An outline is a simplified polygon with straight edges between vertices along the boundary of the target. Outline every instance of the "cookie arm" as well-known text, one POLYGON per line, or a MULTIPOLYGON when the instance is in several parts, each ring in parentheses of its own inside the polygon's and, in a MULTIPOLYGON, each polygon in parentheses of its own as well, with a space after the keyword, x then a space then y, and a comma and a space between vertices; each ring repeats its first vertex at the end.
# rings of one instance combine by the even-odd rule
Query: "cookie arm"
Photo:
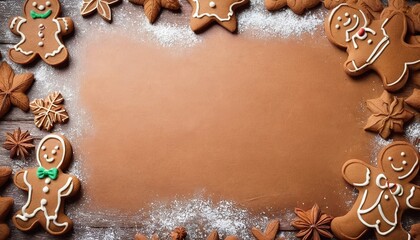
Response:
POLYGON ((72 33, 74 29, 74 25, 72 19, 68 17, 64 17, 62 18, 57 18, 58 22, 60 25, 61 33, 63 36, 72 33))
POLYGON ((420 210, 420 187, 418 186, 413 186, 410 190, 409 196, 407 198, 406 202, 408 207, 412 209, 419 210, 420 210))
POLYGON ((21 22, 27 20, 21 17, 13 17, 15 18, 11 18, 8 23, 8 26, 12 33, 16 35, 20 35, 19 34, 18 30, 21 23, 21 22))
POLYGON ((343 165, 342 170, 342 174, 345 180, 350 184, 356 187, 364 187, 368 185, 369 185, 371 179, 372 173, 373 172, 377 172, 375 168, 360 160, 354 159, 348 161, 343 165))
POLYGON ((27 171, 22 171, 24 170, 17 172, 14 177, 14 182, 17 187, 23 190, 27 191, 29 190, 24 178, 25 178, 25 172, 27 171))
POLYGON ((80 188, 80 183, 79 179, 74 176, 70 176, 69 178, 71 178, 71 182, 67 188, 62 191, 62 196, 64 196, 71 197, 75 195, 79 192, 80 188))

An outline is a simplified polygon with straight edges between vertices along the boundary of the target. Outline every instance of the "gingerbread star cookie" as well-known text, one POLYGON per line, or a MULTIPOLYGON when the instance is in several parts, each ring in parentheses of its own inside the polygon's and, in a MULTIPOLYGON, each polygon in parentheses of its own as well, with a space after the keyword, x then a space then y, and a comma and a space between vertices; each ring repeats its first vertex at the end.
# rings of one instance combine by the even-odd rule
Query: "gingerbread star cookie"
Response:
POLYGON ((65 62, 68 58, 68 52, 61 38, 73 32, 73 21, 67 17, 60 17, 61 8, 59 0, 26 0, 23 9, 24 16, 15 17, 10 21, 8 26, 13 33, 21 37, 21 41, 9 50, 10 59, 15 62, 21 64, 28 64, 35 60, 38 56, 49 65, 56 66, 65 62))
POLYGON ((378 155, 378 167, 374 167, 360 160, 353 159, 346 162, 342 169, 342 174, 345 180, 359 191, 359 195, 350 211, 344 216, 334 218, 331 224, 331 228, 335 236, 339 239, 362 239, 362 236, 370 229, 374 231, 377 238, 383 240, 412 239, 410 235, 401 225, 401 218, 404 211, 409 209, 416 210, 420 210, 420 186, 410 183, 416 176, 419 170, 419 155, 417 149, 408 143, 400 141, 397 141, 384 148, 378 155))
POLYGON ((203 31, 215 22, 219 24, 231 32, 235 32, 237 29, 237 19, 235 11, 239 8, 249 4, 249 0, 188 0, 193 8, 193 12, 191 17, 190 26, 193 31, 197 33, 203 31))
POLYGON ((301 15, 307 10, 315 7, 323 1, 320 0, 265 0, 265 5, 268 11, 275 11, 283 8, 287 6, 296 14, 301 15))
POLYGON ((353 6, 346 4, 342 4, 332 10, 325 22, 325 27, 327 36, 330 41, 337 46, 346 49, 348 54, 348 58, 344 64, 344 71, 351 76, 358 76, 370 70, 374 71, 381 77, 385 90, 390 91, 397 91, 404 87, 409 76, 409 69, 415 70, 420 69, 420 48, 416 45, 407 44, 404 40, 407 30, 407 24, 405 16, 400 12, 396 12, 391 16, 377 20, 370 20, 363 11, 353 6))
POLYGON ((20 231, 30 231, 40 225, 49 233, 53 235, 62 235, 72 230, 73 222, 64 212, 65 200, 77 194, 80 188, 80 182, 77 177, 68 174, 64 172, 68 167, 72 159, 72 148, 70 142, 63 136, 55 134, 50 134, 43 138, 40 143, 37 150, 37 161, 40 167, 19 171, 14 178, 14 182, 17 187, 28 192, 28 198, 26 203, 12 218, 14 224, 20 231))
POLYGON ((92 14, 96 11, 103 19, 109 22, 113 21, 112 20, 112 14, 110 6, 119 2, 121 1, 119 0, 83 0, 83 3, 81 11, 82 16, 87 16, 92 14))
POLYGON ((179 10, 181 6, 178 0, 129 0, 131 3, 144 6, 144 12, 150 23, 154 23, 157 19, 162 8, 165 8, 174 11, 179 10))

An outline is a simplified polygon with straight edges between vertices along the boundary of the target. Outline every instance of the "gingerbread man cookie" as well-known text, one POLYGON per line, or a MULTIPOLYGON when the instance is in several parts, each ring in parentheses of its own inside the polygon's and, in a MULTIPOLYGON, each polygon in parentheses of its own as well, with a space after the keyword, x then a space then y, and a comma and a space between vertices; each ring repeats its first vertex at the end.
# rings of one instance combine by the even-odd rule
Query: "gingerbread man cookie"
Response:
POLYGON ((56 66, 65 62, 68 58, 68 53, 67 49, 62 42, 62 37, 72 33, 73 29, 73 21, 67 17, 59 18, 61 8, 59 0, 26 0, 24 6, 24 17, 14 17, 9 23, 10 30, 15 34, 21 36, 21 41, 9 50, 10 59, 15 62, 21 64, 27 64, 35 60, 39 55, 48 65, 56 66))
POLYGON ((235 14, 236 9, 249 4, 249 0, 188 0, 193 7, 193 13, 191 17, 190 25, 192 30, 197 33, 202 31, 207 28, 213 23, 217 23, 219 24, 231 32, 235 32, 237 29, 237 18, 235 14))
POLYGON ((410 183, 416 176, 419 170, 419 155, 417 150, 411 145, 405 142, 399 141, 391 144, 384 148, 378 155, 378 167, 374 167, 360 160, 350 160, 345 163, 342 169, 342 173, 345 180, 352 185, 359 191, 359 195, 350 211, 344 216, 333 219, 331 226, 334 235, 340 239, 359 239, 370 229, 374 229, 377 239, 401 240, 406 239, 411 239, 410 234, 401 227, 401 217, 404 211, 408 209, 420 210, 420 187, 410 183))
POLYGON ((49 233, 53 235, 60 235, 66 233, 72 229, 73 223, 71 219, 64 214, 64 207, 65 199, 75 195, 80 190, 80 182, 76 177, 63 172, 68 168, 72 158, 72 148, 70 142, 63 136, 55 134, 50 134, 42 139, 37 150, 37 159, 39 167, 18 172, 14 178, 15 185, 21 189, 28 192, 28 199, 26 203, 13 217, 13 222, 17 228, 23 231, 29 231, 40 225, 49 233))
POLYGON ((358 76, 370 70, 377 72, 380 76, 383 82, 384 88, 388 91, 396 91, 402 88, 406 84, 409 74, 409 69, 414 70, 420 69, 420 45, 408 45, 404 40, 407 30, 407 25, 405 16, 401 12, 396 12, 387 18, 376 20, 372 20, 367 17, 364 12, 352 6, 346 4, 342 4, 331 11, 325 22, 325 26, 327 37, 331 42, 339 47, 346 49, 349 56, 344 65, 345 72, 352 76, 358 76))

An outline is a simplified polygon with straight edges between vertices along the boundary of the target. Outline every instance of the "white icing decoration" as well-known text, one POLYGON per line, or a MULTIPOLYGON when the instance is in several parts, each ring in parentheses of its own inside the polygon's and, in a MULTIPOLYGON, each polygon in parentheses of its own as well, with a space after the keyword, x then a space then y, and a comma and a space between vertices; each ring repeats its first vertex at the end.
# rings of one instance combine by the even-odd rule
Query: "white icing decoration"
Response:
POLYGON ((36 1, 35 3, 34 1, 32 4, 33 7, 36 7, 37 5, 36 1))
POLYGON ((69 224, 68 222, 58 223, 57 221, 58 215, 61 205, 61 198, 67 196, 72 192, 73 188, 72 178, 70 176, 66 183, 63 187, 58 190, 57 195, 58 200, 56 208, 53 216, 49 216, 47 210, 45 206, 47 203, 47 199, 43 199, 39 202, 41 206, 37 208, 30 214, 26 212, 27 209, 31 202, 32 196, 32 185, 28 183, 27 178, 28 171, 25 171, 23 179, 25 183, 28 188, 28 199, 27 203, 21 208, 22 214, 15 215, 17 219, 18 218, 25 222, 29 220, 29 218, 33 218, 39 211, 43 211, 46 221, 46 229, 52 232, 55 232, 49 228, 51 219, 56 226, 63 227, 67 228, 69 224), (66 193, 62 194, 67 188, 68 190, 66 193))
POLYGON ((391 162, 391 166, 394 171, 399 172, 400 172, 404 170, 404 167, 396 168, 398 167, 395 167, 391 162))
POLYGON ((349 17, 349 13, 347 11, 345 14, 346 17, 349 17))
POLYGON ((340 29, 340 25, 338 24, 336 24, 335 28, 338 29, 340 29))
POLYGON ((37 9, 41 11, 45 10, 45 6, 44 5, 40 5, 36 8, 39 8, 37 9))
POLYGON ((59 150, 60 149, 59 146, 55 146, 54 148, 55 150, 59 150))
MULTIPOLYGON (((53 57, 59 53, 65 48, 63 44, 61 42, 59 38, 59 34, 61 33, 61 27, 59 22, 57 21, 65 18, 59 18, 51 20, 56 23, 58 29, 57 30, 55 33, 55 38, 59 46, 57 49, 50 53, 46 53, 45 56, 46 60, 49 57, 53 57)), ((66 28, 67 31, 67 24, 66 20, 64 20, 66 28)))
POLYGON ((196 10, 194 14, 193 15, 194 18, 202 18, 205 16, 210 17, 214 17, 218 19, 219 21, 223 22, 230 21, 232 16, 234 15, 233 7, 236 5, 237 5, 241 4, 245 2, 245 0, 241 0, 237 2, 232 3, 229 8, 229 13, 228 13, 226 18, 223 18, 219 16, 216 14, 205 13, 199 14, 200 9, 200 5, 199 1, 201 0, 192 0, 195 2, 196 6, 196 10))
POLYGON ((68 29, 68 23, 66 19, 64 18, 57 18, 58 20, 62 20, 63 21, 65 26, 65 30, 68 31, 69 27, 68 29))
POLYGON ((49 189, 46 185, 43 189, 44 194, 45 193, 48 193, 49 191, 49 189))
POLYGON ((39 42, 38 45, 39 47, 43 47, 44 45, 44 43, 43 42, 39 42))
POLYGON ((371 173, 369 168, 365 168, 367 169, 366 175, 365 182, 361 183, 353 183, 354 186, 360 187, 367 186, 369 184, 370 180, 370 173, 371 173))
POLYGON ((401 180, 402 180, 410 176, 415 170, 416 169, 418 164, 418 160, 417 159, 415 163, 409 172, 407 174, 403 176, 399 176, 398 179, 401 180))
POLYGON ((347 27, 348 26, 351 24, 352 20, 350 17, 344 24, 343 22, 343 26, 347 27))
POLYGON ((384 198, 387 200, 389 200, 389 196, 388 195, 384 195, 384 198))
POLYGON ((56 150, 52 150, 52 155, 56 155, 57 153, 57 151, 56 150))
POLYGON ((215 8, 216 7, 216 3, 212 1, 210 3, 209 1, 209 5, 211 8, 215 8))
POLYGON ((366 203, 366 199, 368 194, 368 190, 366 189, 363 195, 361 203, 357 211, 357 213, 358 217, 362 224, 370 228, 375 228, 377 233, 383 236, 385 236, 392 232, 395 229, 398 224, 398 215, 399 203, 395 196, 392 195, 394 200, 395 200, 396 206, 397 204, 394 214, 394 221, 389 220, 385 215, 381 206, 380 201, 381 200, 384 193, 382 190, 374 204, 370 207, 366 209, 362 209, 364 204, 366 203), (362 215, 369 213, 375 209, 379 209, 378 210, 382 219, 391 226, 393 226, 387 231, 381 231, 379 226, 380 220, 378 219, 374 225, 368 223, 364 220, 362 215))
POLYGON ((404 160, 402 163, 404 164, 402 165, 407 165, 407 161, 404 160))
POLYGON ((368 41, 369 46, 370 45, 374 42, 370 39, 368 41))
POLYGON ((50 178, 46 178, 45 181, 46 184, 50 184, 51 183, 51 179, 50 178))
POLYGON ((16 50, 14 51, 20 52, 25 55, 28 56, 34 53, 32 52, 34 51, 24 51, 20 46, 26 41, 26 37, 20 30, 20 28, 22 24, 27 22, 27 20, 21 17, 16 17, 12 22, 10 28, 13 29, 15 24, 16 24, 16 21, 19 20, 19 23, 17 24, 16 31, 20 34, 22 38, 20 42, 13 47, 16 50))
POLYGON ((338 21, 342 21, 342 17, 339 16, 337 19, 338 21))
POLYGON ((50 7, 51 6, 51 2, 49 1, 47 1, 46 4, 47 7, 50 7))
POLYGON ((44 35, 41 31, 39 32, 38 33, 38 37, 43 38, 44 36, 44 35))
POLYGON ((56 168, 60 168, 60 167, 63 162, 65 154, 66 156, 66 151, 64 139, 61 137, 57 135, 49 135, 45 137, 44 137, 39 144, 37 151, 37 161, 40 167, 42 164, 39 158, 39 154, 41 149, 41 145, 42 147, 46 141, 50 139, 55 139, 59 141, 62 147, 62 158, 56 168))
POLYGON ((394 159, 392 157, 388 157, 388 160, 391 161, 394 159))
POLYGON ((407 197, 406 202, 407 206, 412 209, 416 210, 420 210, 420 208, 419 207, 415 207, 411 205, 410 200, 413 198, 415 190, 417 189, 415 188, 417 187, 413 186, 410 191, 410 195, 407 197))
POLYGON ((401 152, 401 156, 404 157, 406 156, 406 153, 405 152, 401 152))

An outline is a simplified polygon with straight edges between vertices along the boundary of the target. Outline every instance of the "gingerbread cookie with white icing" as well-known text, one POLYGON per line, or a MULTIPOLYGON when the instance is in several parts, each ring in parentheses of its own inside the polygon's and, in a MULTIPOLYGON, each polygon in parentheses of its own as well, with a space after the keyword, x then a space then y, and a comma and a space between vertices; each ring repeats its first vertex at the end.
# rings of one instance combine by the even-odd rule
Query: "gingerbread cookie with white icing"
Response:
POLYGON ((13 33, 21 37, 21 41, 9 50, 9 56, 12 61, 21 64, 27 64, 33 62, 38 56, 49 65, 56 66, 62 64, 67 60, 69 55, 67 49, 63 43, 62 37, 68 35, 73 32, 74 28, 73 21, 67 17, 59 17, 61 10, 60 2, 57 0, 26 0, 23 9, 24 16, 15 17, 10 21, 8 26, 13 33))
POLYGON ((384 148, 378 155, 378 167, 374 167, 360 160, 350 160, 345 163, 342 169, 342 173, 345 180, 359 191, 359 195, 350 211, 345 216, 334 218, 331 224, 331 228, 335 236, 340 239, 359 239, 370 229, 374 230, 376 235, 377 239, 387 239, 391 240, 402 239, 410 239, 410 235, 401 225, 401 218, 404 211, 408 209, 420 210, 420 187, 410 183, 416 176, 419 170, 419 155, 417 149, 405 142, 399 141, 391 144, 384 148))
POLYGON ((191 17, 190 26, 193 31, 197 33, 203 31, 215 22, 219 24, 231 32, 235 32, 237 29, 237 19, 235 11, 239 8, 249 4, 249 0, 188 0, 193 8, 193 12, 191 17))
POLYGON ((420 69, 420 45, 411 45, 404 42, 407 30, 407 23, 404 14, 397 12, 390 16, 379 20, 370 20, 363 11, 347 4, 341 4, 330 13, 325 22, 325 26, 327 37, 331 42, 339 47, 346 49, 349 56, 344 65, 344 69, 346 73, 352 76, 357 76, 371 70, 376 71, 382 80, 385 90, 390 91, 396 91, 401 89, 406 84, 409 74, 409 70, 416 70, 420 69))
POLYGON ((16 174, 14 178, 14 182, 17 187, 28 192, 28 199, 26 203, 13 217, 13 222, 16 227, 23 231, 29 231, 40 225, 49 233, 53 235, 61 235, 67 233, 72 229, 73 223, 71 219, 65 215, 64 210, 65 199, 73 196, 77 194, 80 188, 80 182, 77 177, 64 173, 71 162, 72 158, 72 148, 70 142, 63 136, 55 134, 50 134, 43 138, 40 143, 37 150, 37 159, 39 167, 21 171, 16 174))

